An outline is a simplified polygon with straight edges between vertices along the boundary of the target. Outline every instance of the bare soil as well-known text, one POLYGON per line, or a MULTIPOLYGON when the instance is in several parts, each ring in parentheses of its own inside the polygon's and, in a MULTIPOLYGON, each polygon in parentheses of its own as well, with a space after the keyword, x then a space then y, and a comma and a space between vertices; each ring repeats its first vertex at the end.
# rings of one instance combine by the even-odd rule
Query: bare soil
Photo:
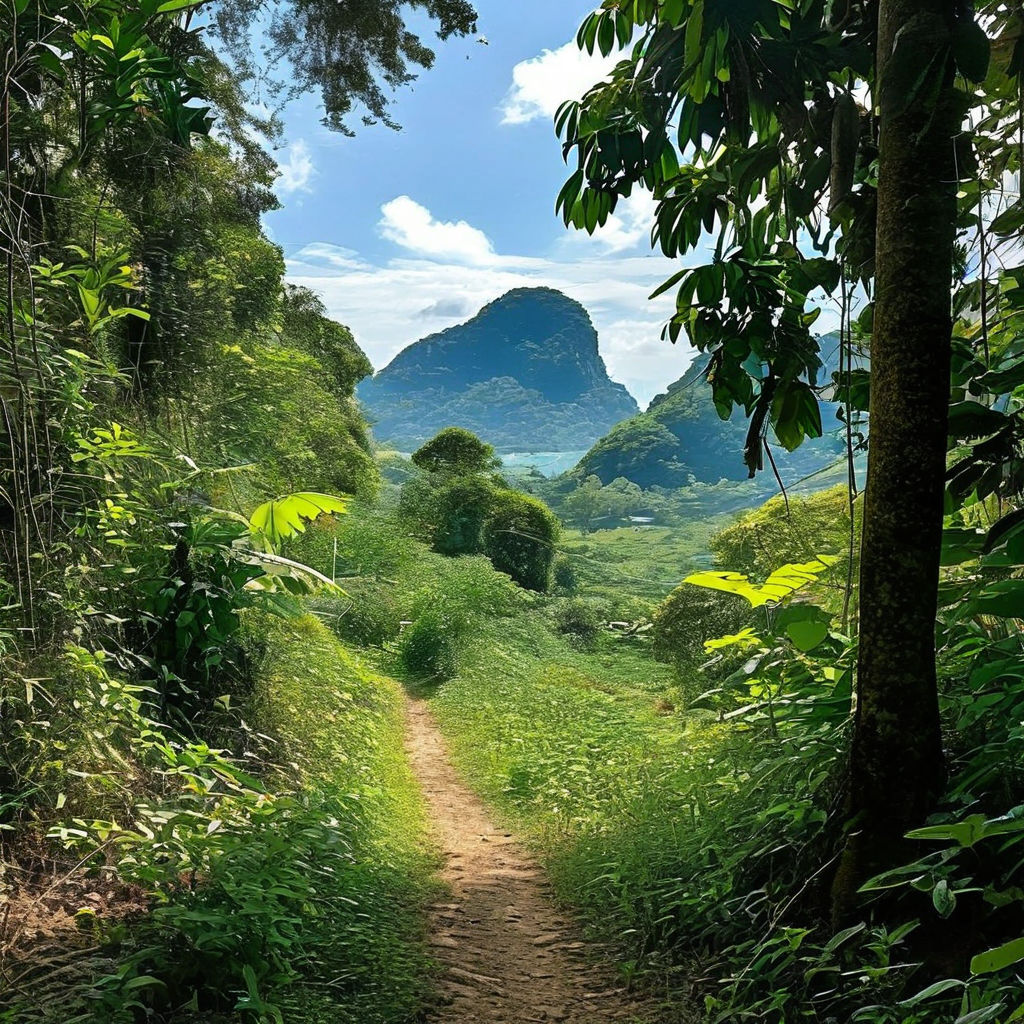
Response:
POLYGON ((600 966, 600 949, 585 941, 574 922, 556 907, 543 872, 511 835, 496 828, 482 801, 465 786, 454 769, 434 718, 423 700, 410 699, 407 704, 406 748, 428 804, 437 842, 443 852, 442 878, 451 895, 431 908, 430 940, 442 969, 440 1004, 429 1019, 438 1024, 525 1024, 535 1022, 566 1022, 570 1024, 655 1024, 658 1018, 651 1004, 627 992, 607 965, 600 966))

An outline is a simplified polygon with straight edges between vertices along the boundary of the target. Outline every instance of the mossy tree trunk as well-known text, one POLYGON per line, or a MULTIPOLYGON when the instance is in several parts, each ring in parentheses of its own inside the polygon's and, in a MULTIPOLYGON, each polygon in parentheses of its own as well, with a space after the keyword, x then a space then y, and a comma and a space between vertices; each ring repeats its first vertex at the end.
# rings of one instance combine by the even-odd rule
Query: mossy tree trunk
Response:
POLYGON ((934 639, 940 557, 950 375, 952 266, 956 211, 953 74, 949 43, 956 10, 950 0, 880 0, 877 60, 880 145, 874 327, 871 348, 870 448, 860 575, 860 634, 856 717, 850 771, 850 808, 854 828, 835 887, 836 911, 841 917, 858 884, 897 855, 903 833, 921 822, 942 790, 944 775, 937 694, 934 639))

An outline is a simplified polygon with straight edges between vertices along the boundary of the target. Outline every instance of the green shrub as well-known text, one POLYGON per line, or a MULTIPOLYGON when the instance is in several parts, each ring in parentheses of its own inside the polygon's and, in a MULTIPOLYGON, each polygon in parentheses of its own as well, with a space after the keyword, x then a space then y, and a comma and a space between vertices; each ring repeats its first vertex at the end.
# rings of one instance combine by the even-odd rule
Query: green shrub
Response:
POLYGON ((486 472, 500 466, 500 460, 495 457, 493 446, 484 442, 472 432, 463 428, 453 426, 442 430, 418 449, 411 457, 414 464, 427 472, 467 476, 486 472))
MULTIPOLYGON (((311 615, 294 622, 250 612, 242 623, 246 642, 264 651, 244 716, 273 752, 273 764, 250 757, 244 765, 201 743, 179 741, 144 718, 143 690, 110 676, 108 662, 81 649, 72 652, 78 714, 84 716, 86 755, 75 760, 98 789, 110 791, 110 765, 115 763, 129 807, 110 806, 111 820, 94 821, 95 813, 56 826, 51 833, 122 881, 140 886, 152 912, 127 928, 118 924, 102 956, 71 976, 44 960, 37 966, 31 1001, 13 1011, 19 1024, 129 1024, 137 1020, 328 1021, 344 1024, 387 1024, 416 1017, 424 1002, 430 972, 420 934, 423 902, 428 898, 430 865, 422 845, 422 801, 403 754, 399 687, 392 681, 372 674, 311 615), (345 977, 343 986, 310 986, 308 978, 345 977)), ((99 921, 95 935, 108 938, 99 921)))
POLYGON ((557 591, 567 595, 575 594, 579 587, 578 575, 571 559, 563 555, 557 555, 553 562, 552 569, 552 582, 557 591))
POLYGON ((318 598, 310 603, 311 608, 340 639, 361 647, 380 647, 397 637, 400 630, 401 614, 397 600, 391 588, 382 584, 365 581, 345 583, 345 595, 318 598))
MULTIPOLYGON (((781 564, 799 563, 824 553, 841 555, 844 560, 831 571, 832 578, 845 578, 850 526, 849 499, 847 486, 839 485, 804 497, 794 496, 787 501, 781 496, 772 498, 757 509, 747 512, 734 524, 720 531, 712 538, 711 545, 717 565, 758 578, 765 578, 781 564)), ((855 508, 858 534, 862 512, 862 501, 855 508)))
POLYGON ((414 675, 442 681, 452 678, 458 670, 459 658, 468 629, 468 617, 461 607, 447 605, 435 594, 423 599, 419 613, 410 625, 401 634, 398 645, 399 660, 404 670, 414 675))
MULTIPOLYGON (((652 640, 655 657, 674 666, 687 696, 694 697, 709 685, 705 676, 698 674, 700 667, 712 659, 703 646, 705 641, 736 633, 750 622, 752 614, 748 605, 734 596, 683 583, 668 596, 657 609, 653 617, 652 640)), ((732 668, 738 655, 727 650, 716 669, 715 677, 732 668)))
POLYGON ((499 493, 491 482, 479 477, 460 477, 440 487, 434 494, 432 500, 433 548, 440 553, 448 555, 475 554, 483 551, 483 534, 484 526, 499 493))
POLYGON ((496 569, 507 574, 524 588, 545 592, 549 587, 559 529, 558 520, 540 500, 518 492, 506 491, 499 494, 485 525, 484 534, 485 551, 496 569))
POLYGON ((559 602, 553 610, 553 618, 557 631, 568 638, 573 645, 584 650, 592 649, 600 636, 602 623, 601 617, 593 604, 576 599, 559 602))
MULTIPOLYGON (((368 428, 353 398, 338 396, 330 370, 313 357, 295 349, 251 343, 223 346, 213 372, 202 376, 196 386, 195 402, 203 409, 196 442, 210 463, 216 465, 254 464, 255 468, 248 487, 255 496, 303 489, 374 496, 380 487, 380 474, 370 451, 368 428)), ((234 504, 230 490, 217 498, 234 504)))
MULTIPOLYGON (((523 593, 505 574, 499 573, 485 556, 463 556, 455 559, 439 559, 423 566, 430 589, 442 596, 442 600, 450 607, 456 608, 469 619, 499 618, 515 614, 524 599, 523 593)), ((416 594, 415 607, 419 608, 420 596, 416 594)))
POLYGON ((290 549, 290 556, 332 578, 337 577, 344 589, 349 589, 354 578, 365 580, 388 579, 401 574, 418 556, 422 549, 409 535, 400 519, 390 511, 357 501, 352 506, 350 514, 332 519, 324 518, 310 525, 304 534, 295 539, 290 549))

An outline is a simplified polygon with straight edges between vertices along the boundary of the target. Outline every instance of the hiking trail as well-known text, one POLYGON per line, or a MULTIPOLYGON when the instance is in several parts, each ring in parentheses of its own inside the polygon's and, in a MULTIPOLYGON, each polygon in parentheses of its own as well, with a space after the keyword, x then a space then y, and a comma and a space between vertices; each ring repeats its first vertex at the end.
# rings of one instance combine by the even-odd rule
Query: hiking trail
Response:
POLYGON ((649 1003, 639 1003, 607 972, 593 963, 595 948, 583 940, 575 924, 554 905, 550 887, 541 869, 507 832, 497 829, 482 801, 458 778, 434 718, 424 701, 411 698, 406 701, 406 749, 425 796, 436 841, 444 856, 440 876, 451 894, 430 909, 430 943, 442 969, 439 1006, 428 1016, 432 1024, 533 1024, 539 1022, 575 1024, 654 1024, 657 1018, 649 1003))

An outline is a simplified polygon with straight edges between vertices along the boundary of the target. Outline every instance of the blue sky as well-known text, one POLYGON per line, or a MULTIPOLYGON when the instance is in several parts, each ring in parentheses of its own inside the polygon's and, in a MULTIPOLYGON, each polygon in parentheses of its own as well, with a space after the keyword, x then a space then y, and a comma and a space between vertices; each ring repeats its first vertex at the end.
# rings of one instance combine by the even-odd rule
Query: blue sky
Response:
POLYGON ((609 63, 580 54, 572 41, 579 23, 594 4, 586 0, 480 0, 479 39, 438 41, 436 66, 395 96, 391 112, 403 130, 362 126, 355 117, 356 138, 342 137, 323 128, 314 96, 293 103, 284 110, 285 143, 277 155, 283 171, 276 187, 283 207, 265 218, 269 233, 285 249, 290 279, 319 291, 333 317, 349 325, 377 368, 385 365, 404 345, 463 320, 508 288, 529 284, 558 287, 586 305, 599 331, 601 350, 612 377, 624 383, 642 404, 682 374, 693 355, 689 349, 660 341, 660 329, 673 307, 668 296, 651 304, 646 296, 676 268, 648 245, 652 205, 646 194, 632 197, 608 227, 593 238, 564 228, 552 211, 566 172, 552 126, 553 111, 562 99, 578 96, 604 73, 609 63))

